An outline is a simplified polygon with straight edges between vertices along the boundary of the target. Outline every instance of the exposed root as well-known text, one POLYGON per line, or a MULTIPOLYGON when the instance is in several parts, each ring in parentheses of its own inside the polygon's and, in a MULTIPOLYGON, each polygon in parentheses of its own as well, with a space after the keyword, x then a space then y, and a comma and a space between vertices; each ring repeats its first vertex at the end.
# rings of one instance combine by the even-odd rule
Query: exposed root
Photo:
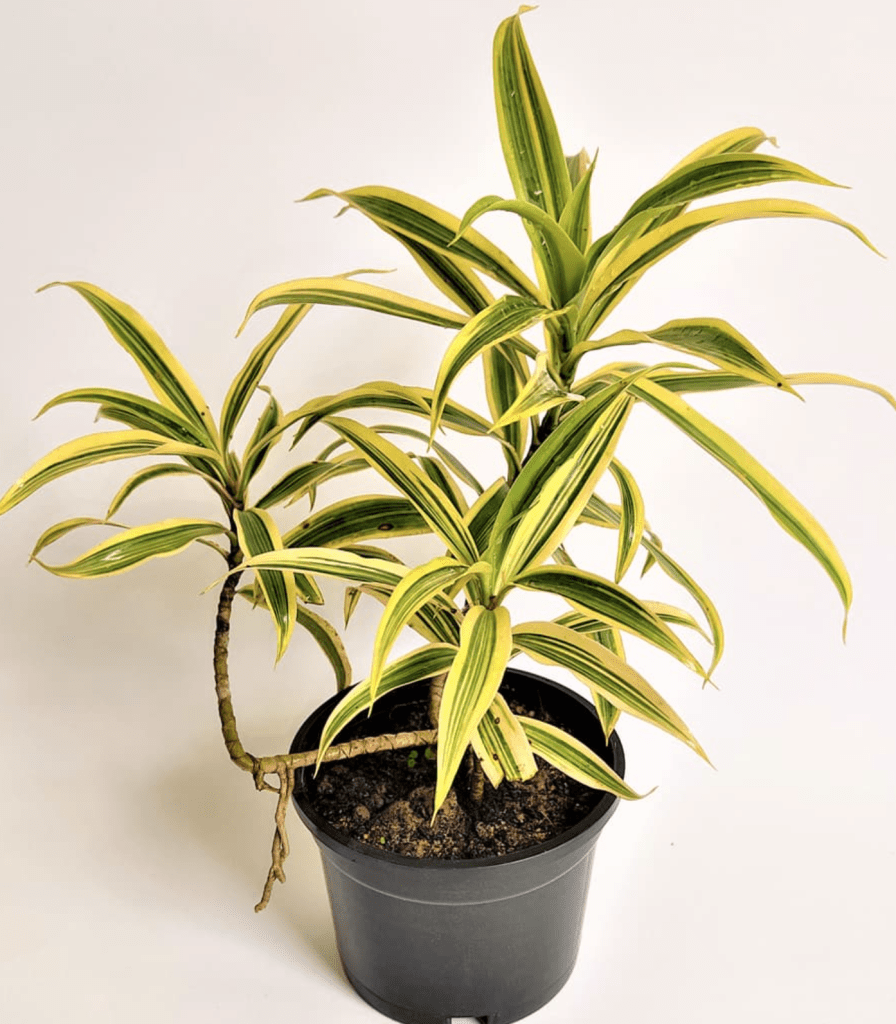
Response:
MULTIPOLYGON (((289 854, 289 842, 286 824, 286 814, 294 787, 294 771, 281 765, 277 773, 280 780, 278 801, 275 813, 275 830, 272 846, 272 861, 261 899, 254 909, 258 913, 268 905, 275 880, 285 883, 285 873, 283 869, 283 863, 289 854)), ((275 788, 268 786, 269 790, 275 788)))

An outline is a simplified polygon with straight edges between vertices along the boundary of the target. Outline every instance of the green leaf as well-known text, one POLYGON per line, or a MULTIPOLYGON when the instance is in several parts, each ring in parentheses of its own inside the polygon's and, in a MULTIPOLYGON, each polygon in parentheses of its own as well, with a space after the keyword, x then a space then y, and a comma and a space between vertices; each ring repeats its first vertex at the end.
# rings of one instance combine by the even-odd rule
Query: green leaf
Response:
POLYGON ((641 543, 645 527, 645 513, 642 495, 632 474, 615 459, 609 467, 619 487, 622 513, 620 525, 615 577, 617 583, 622 579, 628 570, 641 543))
POLYGON ((367 558, 348 552, 320 547, 300 547, 268 552, 250 557, 232 571, 254 569, 270 569, 288 573, 293 572, 309 573, 362 583, 393 587, 403 578, 407 571, 405 567, 381 559, 367 558))
POLYGON ((597 160, 589 161, 586 151, 582 150, 578 156, 570 159, 578 161, 580 166, 584 163, 584 170, 577 171, 577 179, 569 200, 564 208, 559 222, 560 226, 582 253, 586 251, 590 242, 590 186, 597 160))
POLYGON ((683 742, 705 759, 706 755, 683 721, 643 677, 604 646, 572 630, 550 622, 530 622, 514 627, 512 642, 543 664, 554 664, 568 669, 589 686, 624 711, 660 728, 683 742))
MULTIPOLYGON (((483 486, 458 458, 449 449, 434 441, 429 445, 439 458, 453 473, 460 480, 465 483, 478 494, 483 493, 483 486)), ((372 427, 377 433, 411 437, 428 444, 428 435, 422 431, 400 425, 377 425, 372 427)))
POLYGON ((742 481, 764 504, 777 522, 815 557, 833 581, 848 614, 852 593, 848 572, 831 539, 810 513, 763 467, 729 435, 699 413, 680 398, 642 377, 631 387, 636 396, 664 415, 742 481))
POLYGON ((460 560, 467 564, 475 562, 478 556, 475 544, 459 513, 441 491, 426 476, 406 454, 369 428, 346 419, 330 417, 327 422, 363 455, 377 471, 413 503, 424 519, 455 555, 460 560))
POLYGON ((377 495, 362 495, 345 499, 329 506, 312 515, 285 534, 283 539, 285 547, 314 546, 318 547, 343 546, 351 542, 391 537, 417 535, 430 531, 427 522, 408 499, 402 497, 377 495))
POLYGON ((29 561, 34 560, 41 551, 76 529, 87 526, 106 526, 124 529, 123 525, 92 517, 78 517, 59 522, 50 527, 42 533, 36 542, 29 557, 29 561))
MULTIPOLYGON (((459 644, 460 636, 460 624, 462 616, 459 608, 445 598, 437 597, 423 605, 409 621, 408 625, 425 639, 433 642, 448 643, 456 648, 459 644)), ((359 588, 359 592, 373 597, 384 606, 389 602, 393 588, 367 584, 359 588)))
MULTIPOLYGON (((709 227, 736 221, 760 218, 787 217, 811 218, 829 222, 845 228, 876 252, 871 243, 859 229, 824 209, 807 203, 782 199, 763 199, 732 202, 689 211, 639 237, 637 231, 627 244, 609 248, 593 267, 581 298, 582 317, 578 337, 585 339, 614 306, 626 282, 634 279, 696 234, 709 227)), ((650 213, 638 215, 649 218, 650 213)))
POLYGON ((438 326, 456 328, 462 327, 468 319, 465 315, 389 290, 363 282, 349 280, 341 276, 295 280, 271 287, 258 294, 249 306, 240 331, 251 317, 261 309, 276 305, 315 304, 346 306, 369 310, 438 326))
POLYGON ((285 474, 255 502, 256 507, 266 509, 285 501, 290 505, 312 491, 321 484, 338 476, 363 470, 368 468, 368 462, 351 453, 329 461, 317 460, 299 465, 285 474))
POLYGON ((448 395, 448 391, 460 371, 481 353, 555 314, 552 310, 519 296, 508 295, 499 299, 490 307, 473 317, 456 336, 447 349, 440 365, 434 390, 430 434, 434 438, 448 395))
POLYGON ((126 414, 123 422, 164 436, 174 441, 203 446, 207 445, 208 439, 204 432, 192 424, 178 413, 163 405, 133 393, 103 388, 84 388, 65 392, 48 401, 37 414, 37 419, 50 409, 66 403, 94 403, 102 406, 104 418, 115 419, 118 412, 126 414))
POLYGON ((183 465, 175 463, 162 463, 141 469, 131 476, 113 497, 106 515, 107 520, 118 511, 123 503, 137 488, 150 481, 159 477, 176 474, 181 475, 185 474, 200 478, 208 484, 221 496, 225 494, 218 482, 188 465, 183 465))
POLYGON ((39 290, 60 286, 71 288, 83 297, 99 315, 115 339, 135 360, 153 392, 162 404, 177 412, 197 428, 203 441, 213 448, 217 448, 217 432, 209 409, 200 391, 151 326, 136 310, 108 293, 86 282, 52 282, 39 290))
MULTIPOLYGON (((337 690, 341 691, 346 689, 351 685, 352 668, 343 644, 337 632, 328 621, 300 604, 296 603, 294 610, 297 625, 303 628, 312 636, 331 665, 336 678, 337 690)), ((253 585, 238 589, 238 593, 255 606, 266 603, 263 593, 253 585)))
MULTIPOLYGON (((256 573, 256 579, 274 623, 277 634, 277 662, 283 656, 289 644, 296 620, 295 611, 297 604, 296 588, 293 574, 258 569, 256 573)), ((240 548, 245 556, 252 556, 279 550, 283 545, 279 532, 269 513, 260 509, 235 510, 234 515, 240 548)))
POLYGON ((453 558, 439 557, 413 569, 396 585, 381 617, 374 640, 372 661, 369 679, 371 706, 379 692, 379 685, 387 658, 395 642, 404 628, 419 610, 433 598, 472 574, 476 569, 459 563, 453 558))
POLYGON ((470 224, 486 213, 500 211, 513 213, 520 217, 533 239, 534 257, 540 265, 552 299, 556 306, 561 307, 570 302, 579 290, 586 267, 585 257, 560 224, 539 206, 520 200, 505 200, 495 195, 488 195, 475 202, 463 216, 459 229, 460 236, 470 224))
POLYGON ((521 716, 519 721, 535 753, 570 777, 586 786, 607 791, 627 800, 635 800, 643 798, 629 787, 617 773, 586 745, 574 737, 556 727, 532 718, 521 716))
POLYGON ((533 752, 520 718, 514 714, 499 692, 479 723, 478 736, 485 754, 483 766, 496 763, 502 777, 515 781, 524 781, 534 776, 538 769, 533 752))
POLYGON ((766 135, 761 129, 753 126, 747 126, 727 131, 710 139, 688 154, 665 175, 663 180, 673 177, 684 167, 709 157, 722 154, 751 153, 766 141, 777 145, 775 138, 766 135))
POLYGON ((221 422, 222 445, 225 449, 229 446, 234 432, 256 388, 263 378, 274 357, 310 309, 310 305, 287 306, 274 326, 255 347, 244 365, 231 384, 224 401, 221 422))
POLYGON ((654 330, 643 332, 622 330, 603 338, 583 342, 575 346, 568 360, 568 367, 573 368, 580 357, 590 350, 644 343, 654 343, 693 355, 711 362, 723 370, 735 373, 760 383, 792 391, 785 377, 742 335, 723 319, 695 319, 673 320, 654 330))
MULTIPOLYGON (((334 414, 357 408, 385 408, 395 411, 430 418, 432 406, 432 390, 406 387, 387 382, 371 382, 336 394, 314 399, 286 418, 296 422, 301 419, 305 421, 294 439, 293 444, 297 443, 315 423, 334 414)), ((459 432, 470 435, 488 435, 491 427, 490 423, 476 413, 448 399, 442 411, 441 418, 443 424, 459 432)))
POLYGON ((527 425, 516 421, 499 426, 505 413, 514 405, 528 377, 528 369, 522 357, 507 344, 502 343, 485 350, 482 354, 486 395, 491 415, 496 424, 491 428, 504 442, 510 480, 518 474, 527 448, 529 432, 527 425))
POLYGON ((455 241, 460 223, 459 218, 417 197, 398 190, 381 186, 368 186, 339 192, 321 188, 304 198, 308 200, 333 195, 369 217, 380 227, 395 235, 406 245, 411 241, 419 244, 411 250, 423 257, 421 246, 450 260, 438 262, 438 276, 452 280, 453 298, 458 301, 472 312, 478 311, 476 296, 479 290, 475 281, 470 285, 457 277, 458 259, 470 263, 515 292, 537 299, 538 289, 504 252, 477 231, 467 230, 462 239, 455 241), (475 309, 468 306, 471 298, 475 309))
POLYGON ((168 519, 153 524, 124 530, 112 538, 92 548, 80 557, 65 565, 51 566, 35 559, 41 566, 57 576, 73 578, 91 578, 113 575, 132 569, 154 558, 171 556, 181 551, 196 539, 227 532, 225 526, 214 521, 185 519, 168 519))
POLYGON ((501 683, 511 651, 511 630, 509 613, 503 606, 492 610, 476 605, 466 614, 461 630, 459 650, 446 679, 439 711, 436 790, 433 816, 438 812, 452 785, 462 759, 483 716, 491 705, 501 683))
POLYGON ((512 404, 497 421, 492 429, 497 430, 511 423, 541 414, 554 407, 573 401, 582 401, 582 396, 568 391, 559 385, 548 367, 548 358, 546 353, 539 353, 536 359, 536 364, 531 376, 512 404))
POLYGON ((598 617, 602 622, 627 631, 667 652, 693 670, 703 675, 700 665, 672 630, 636 597, 610 581, 577 568, 562 566, 541 566, 516 577, 515 584, 524 588, 555 594, 563 598, 575 607, 598 617))
POLYGON ((484 551, 488 543, 488 539, 499 511, 508 493, 508 487, 504 479, 497 479, 477 500, 464 517, 467 525, 479 551, 484 551))
POLYGON ((239 484, 241 492, 261 468, 271 449, 279 438, 279 435, 267 440, 282 417, 282 409, 272 394, 259 418, 247 445, 247 454, 244 458, 239 484))
POLYGON ((493 51, 494 86, 500 138, 504 156, 516 196, 538 206, 558 221, 570 196, 571 190, 569 173, 552 112, 522 31, 520 14, 532 8, 522 8, 518 14, 504 20, 499 26, 495 36, 493 51))
POLYGON ((545 561, 575 523, 597 481, 610 460, 629 409, 630 401, 623 393, 625 385, 616 384, 606 388, 572 410, 529 460, 513 484, 495 520, 487 559, 495 568, 490 592, 498 594, 520 573, 545 561))
POLYGON ((46 484, 66 474, 85 467, 109 461, 146 455, 176 455, 197 450, 192 446, 171 442, 166 438, 152 432, 129 429, 88 435, 68 442, 56 448, 37 462, 13 484, 0 500, 0 514, 5 513, 46 484))
MULTIPOLYGON (((380 681, 379 694, 383 695, 404 686, 439 675, 448 670, 457 655, 457 648, 449 644, 433 643, 417 649, 398 659, 386 668, 380 681)), ((369 680, 365 680, 346 691, 345 695, 332 711, 323 728, 318 748, 318 769, 325 754, 339 733, 353 720, 368 709, 371 703, 369 680)))

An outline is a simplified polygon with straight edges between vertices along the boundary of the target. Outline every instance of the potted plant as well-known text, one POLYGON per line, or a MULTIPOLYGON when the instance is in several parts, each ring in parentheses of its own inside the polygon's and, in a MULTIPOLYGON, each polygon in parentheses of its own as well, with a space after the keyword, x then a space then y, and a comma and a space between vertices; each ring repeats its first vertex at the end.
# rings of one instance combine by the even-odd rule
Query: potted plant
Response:
POLYGON ((848 609, 852 591, 843 562, 823 528, 749 453, 680 396, 693 391, 841 383, 891 395, 870 384, 831 374, 783 374, 731 325, 714 317, 601 333, 603 322, 647 270, 704 228, 763 217, 811 217, 862 232, 819 207, 793 200, 753 199, 690 205, 735 189, 783 181, 833 184, 803 167, 757 150, 768 138, 756 128, 734 129, 693 150, 595 241, 591 237, 590 192, 594 163, 584 152, 567 158, 519 23, 522 10, 499 25, 493 49, 499 134, 515 196, 486 196, 459 218, 398 190, 380 187, 313 192, 308 199, 333 194, 398 240, 453 305, 449 309, 345 276, 304 279, 266 289, 251 303, 246 319, 268 306, 285 307, 232 383, 217 421, 190 377, 136 310, 91 284, 70 282, 139 365, 155 398, 100 387, 64 393, 43 407, 86 401, 123 428, 89 435, 59 447, 26 472, 0 500, 5 513, 46 483, 83 466, 129 457, 175 457, 134 473, 114 497, 105 516, 65 520, 41 534, 31 556, 57 575, 81 578, 111 575, 201 542, 224 560, 214 644, 216 697, 227 753, 263 789, 278 793, 271 868, 257 910, 266 905, 288 852, 286 816, 293 795, 322 848, 345 970, 365 999, 400 1020, 427 1021, 468 1014, 510 1021, 534 1010, 561 988, 574 963, 593 842, 618 800, 639 796, 625 783, 616 723, 625 712, 657 726, 705 756, 695 736, 654 687, 626 661, 623 632, 647 641, 709 680, 723 652, 722 624, 709 598, 648 527, 638 483, 613 455, 629 415, 639 402, 654 408, 743 481, 782 526, 821 563, 848 609), (441 326, 452 334, 432 389, 379 381, 320 397, 286 414, 272 394, 242 454, 232 451, 233 433, 277 352, 314 304, 352 306, 441 326), (260 757, 245 750, 236 725, 227 664, 231 609, 237 595, 269 609, 281 657, 297 624, 310 631, 332 662, 340 690, 302 727, 291 752, 260 757), (509 829, 489 829, 477 810, 500 792, 530 792, 549 769, 600 795, 548 839, 531 827, 508 853, 509 829), (348 836, 321 813, 325 762, 340 768, 328 788, 351 790, 363 755, 398 752, 410 776, 424 769, 432 785, 415 785, 400 809, 356 805, 359 839, 348 836), (121 527, 114 518, 136 487, 174 473, 201 478, 222 501, 221 520, 167 519, 147 526, 121 527), (363 593, 384 604, 367 679, 349 690, 350 669, 335 629, 307 605, 321 602, 317 575, 349 581, 345 618, 363 593), (634 596, 621 582, 643 550, 643 574, 655 566, 683 589, 704 618, 713 655, 703 666, 672 627, 704 631, 689 611, 634 596), (282 532, 269 510, 315 492, 331 478, 373 468, 398 494, 353 497, 325 507, 282 532), (258 494, 257 475, 272 447, 290 433, 300 439, 319 423, 336 433, 335 441, 258 494), (534 280, 472 224, 497 211, 520 217, 532 244, 534 280), (616 564, 602 574, 573 564, 562 543, 579 526, 617 532, 616 564), (441 438, 440 430, 468 434, 499 448, 506 470, 486 487, 441 438), (88 524, 112 526, 117 533, 66 565, 47 564, 45 548, 88 524), (519 652, 568 671, 588 687, 592 705, 546 681, 507 668, 519 652), (378 545, 383 537, 430 532, 445 550, 421 565, 406 566, 378 545), (570 610, 552 619, 514 622, 506 602, 518 588, 562 599, 570 610), (642 343, 664 345, 674 356, 658 364, 613 360, 586 374, 579 369, 587 354, 642 343), (450 395, 459 372, 481 356, 489 414, 468 409, 450 395), (425 430, 402 423, 367 427, 344 414, 358 408, 417 416, 425 430), (425 645, 394 659, 389 652, 407 626, 422 634, 425 645), (456 833, 476 835, 472 857, 456 851, 456 833), (537 325, 545 331, 543 348, 522 335, 537 325), (618 504, 602 496, 609 478, 618 490, 618 504), (413 457, 391 438, 417 440, 413 457), (501 286, 497 297, 485 286, 484 275, 501 286), (539 930, 521 925, 536 914, 539 930))

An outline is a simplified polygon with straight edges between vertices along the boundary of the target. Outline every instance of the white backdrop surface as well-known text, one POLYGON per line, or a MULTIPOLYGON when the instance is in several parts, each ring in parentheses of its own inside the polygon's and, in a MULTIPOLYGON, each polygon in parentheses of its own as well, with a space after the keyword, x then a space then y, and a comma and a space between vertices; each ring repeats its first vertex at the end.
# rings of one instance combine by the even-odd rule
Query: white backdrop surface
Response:
MULTIPOLYGON (((89 279, 133 304, 155 325, 216 407, 263 323, 233 340, 248 300, 270 283, 367 267, 397 268, 389 285, 431 294, 402 249, 356 215, 332 221, 336 201, 292 205, 314 188, 383 183, 410 190, 458 213, 484 193, 507 193, 490 96, 491 34, 512 3, 195 2, 31 2, 6 9, 1 79, 3 372, 0 382, 0 490, 51 447, 93 428, 87 406, 63 407, 29 422, 48 397, 78 386, 142 389, 141 377, 82 301, 62 290, 33 295, 49 279, 89 279)), ((824 523, 851 568, 856 594, 846 647, 841 642, 838 597, 820 569, 718 465, 648 413, 635 417, 621 456, 638 474, 653 527, 720 605, 728 646, 713 693, 645 651, 638 659, 700 737, 717 771, 648 729, 625 726, 630 782, 656 794, 619 811, 600 843, 578 970, 562 993, 532 1020, 608 1019, 617 1022, 884 1024, 896 1019, 896 770, 892 756, 896 690, 892 662, 896 413, 867 392, 812 388, 804 405, 783 395, 742 392, 695 401, 761 459, 824 523)), ((102 513, 132 465, 115 463, 54 483, 0 521, 3 758, 0 863, 0 1012, 9 1022, 234 1022, 288 1017, 358 1023, 378 1018, 350 989, 338 965, 316 850, 296 820, 287 884, 262 916, 251 913, 268 864, 272 802, 228 764, 217 731, 210 671, 214 596, 198 594, 221 570, 201 547, 104 582, 66 582, 25 564, 34 538, 53 521, 102 513)), ((604 229, 688 150, 725 129, 752 123, 779 138, 781 153, 853 189, 779 188, 776 193, 815 200, 861 226, 884 253, 895 254, 892 14, 876 0, 839 5, 802 2, 618 4, 548 0, 524 24, 568 151, 600 146, 593 208, 604 229)), ((777 220, 711 231, 656 267, 614 316, 614 326, 652 327, 676 316, 728 318, 786 372, 839 371, 896 389, 892 266, 831 225, 777 220)), ((446 339, 439 330, 331 308, 313 314, 277 358, 270 379, 284 407, 373 378, 430 386, 446 339)), ((300 635, 275 673, 269 624, 261 615, 236 617, 232 674, 242 728, 252 750, 282 749, 305 714, 331 692, 325 660, 300 635)), ((216 513, 196 485, 149 485, 125 506, 127 523, 216 513)), ((481 226, 526 259, 522 233, 509 217, 494 215, 481 226)), ((361 678, 374 620, 365 612, 347 636, 361 678)), ((474 373, 466 375, 469 402, 480 402, 474 373)), ((339 587, 325 589, 338 622, 339 587)), ((329 439, 320 427, 306 455, 329 439)))

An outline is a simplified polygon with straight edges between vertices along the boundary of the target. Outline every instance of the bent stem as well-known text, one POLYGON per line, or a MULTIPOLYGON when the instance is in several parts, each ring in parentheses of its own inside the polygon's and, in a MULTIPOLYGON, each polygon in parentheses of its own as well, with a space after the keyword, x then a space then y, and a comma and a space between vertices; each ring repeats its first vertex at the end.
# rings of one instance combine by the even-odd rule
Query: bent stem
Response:
MULTIPOLYGON (((269 903, 275 879, 285 882, 283 864, 290 851, 286 823, 287 809, 294 789, 296 769, 313 765, 318 761, 318 750, 258 757, 246 751, 239 736, 232 700, 228 664, 230 629, 233 601, 241 573, 234 573, 225 580, 218 599, 214 645, 214 677, 220 724, 228 754, 235 765, 252 774, 258 790, 278 793, 275 815, 275 828, 271 854, 271 864, 260 901, 255 907, 256 912, 263 910, 269 903), (269 784, 265 778, 276 774, 278 781, 276 786, 269 784)), ((322 761, 335 761, 378 752, 436 744, 437 729, 430 729, 358 739, 330 747, 323 756, 322 761)), ((227 560, 231 570, 242 561, 242 554, 238 546, 233 544, 227 560)))

